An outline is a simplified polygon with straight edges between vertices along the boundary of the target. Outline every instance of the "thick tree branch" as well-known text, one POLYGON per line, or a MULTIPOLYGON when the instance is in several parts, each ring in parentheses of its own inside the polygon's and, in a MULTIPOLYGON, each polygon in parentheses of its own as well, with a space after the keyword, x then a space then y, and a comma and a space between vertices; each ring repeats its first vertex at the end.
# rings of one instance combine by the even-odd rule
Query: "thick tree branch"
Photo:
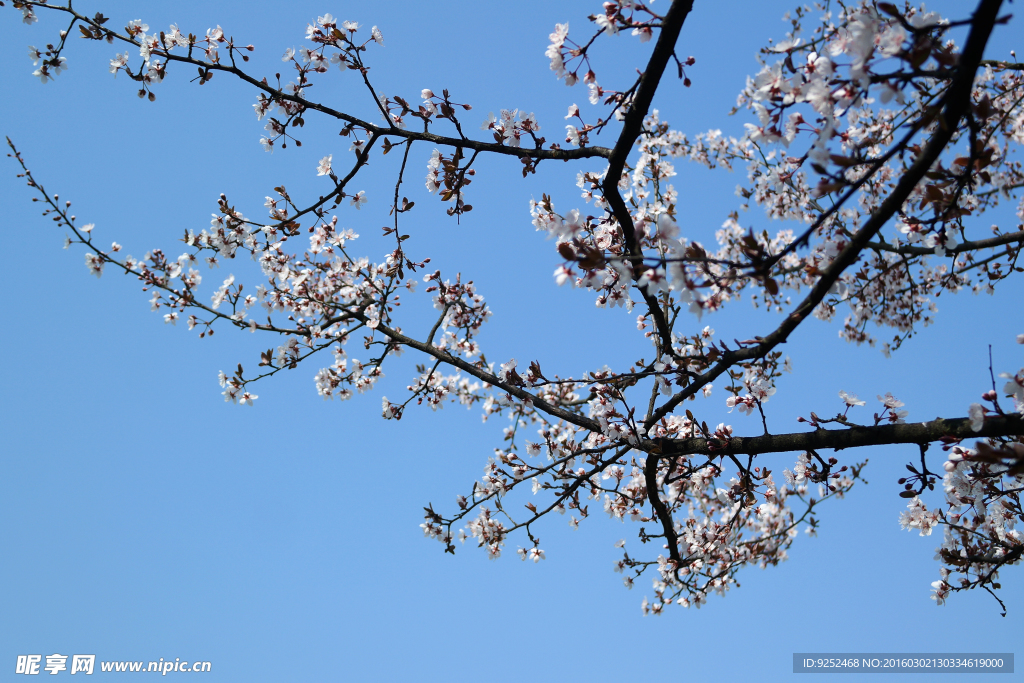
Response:
POLYGON ((682 567, 682 560, 679 553, 678 540, 674 527, 674 519, 666 504, 661 499, 659 493, 660 488, 657 481, 657 469, 658 457, 648 456, 644 468, 647 497, 651 503, 656 515, 662 526, 668 552, 671 559, 675 562, 676 570, 682 567))
POLYGON ((726 441, 699 438, 681 439, 662 439, 655 442, 664 456, 695 454, 715 456, 737 454, 753 454, 830 449, 838 450, 889 444, 923 444, 935 442, 947 437, 960 439, 1014 436, 1024 436, 1024 417, 1012 415, 1008 416, 987 416, 980 431, 972 430, 969 418, 938 418, 930 422, 868 426, 854 426, 836 430, 819 429, 812 432, 742 437, 735 437, 726 441))
MULTIPOLYGON (((617 188, 628 156, 635 145, 667 64, 672 57, 681 28, 692 8, 693 0, 674 0, 663 19, 660 33, 646 69, 640 78, 636 93, 625 115, 623 128, 609 157, 609 166, 602 184, 602 190, 616 220, 622 229, 624 241, 633 265, 633 279, 638 281, 643 273, 643 255, 630 213, 617 188)), ((641 291, 655 324, 665 352, 672 354, 671 334, 667 321, 655 297, 644 286, 641 291)))
POLYGON ((982 60, 980 63, 981 66, 990 66, 1001 69, 1014 70, 1024 70, 1024 63, 1018 62, 1009 62, 997 60, 982 60))
MULTIPOLYGON (((1000 246, 1013 243, 1024 244, 1024 231, 1020 231, 982 240, 964 242, 951 249, 945 249, 945 254, 956 254, 1000 246)), ((910 245, 893 246, 884 242, 874 241, 868 243, 867 248, 905 255, 919 255, 924 256, 935 255, 935 249, 910 245)))

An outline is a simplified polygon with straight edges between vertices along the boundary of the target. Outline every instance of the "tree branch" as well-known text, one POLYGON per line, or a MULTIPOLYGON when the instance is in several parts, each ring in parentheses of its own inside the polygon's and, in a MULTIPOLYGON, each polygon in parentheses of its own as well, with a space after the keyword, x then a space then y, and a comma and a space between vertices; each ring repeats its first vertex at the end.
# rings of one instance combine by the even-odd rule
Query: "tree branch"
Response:
POLYGON ((674 529, 674 518, 665 503, 660 498, 657 480, 657 469, 658 457, 648 456, 644 468, 647 497, 651 503, 657 517, 661 524, 666 542, 665 546, 671 559, 675 562, 676 572, 683 564, 678 547, 678 538, 674 529))
MULTIPOLYGON (((623 236, 633 267, 633 278, 636 282, 642 276, 643 256, 630 213, 618 190, 618 185, 628 156, 641 132, 644 119, 647 115, 668 61, 674 53, 675 45, 684 22, 692 8, 693 0, 674 0, 663 20, 660 34, 646 69, 640 78, 635 97, 626 112, 622 130, 609 157, 609 166, 602 184, 603 194, 623 232, 623 236)), ((655 297, 650 294, 645 286, 639 289, 648 307, 662 341, 662 348, 671 355, 672 346, 671 333, 664 314, 655 297)))
MULTIPOLYGON (((383 334, 392 341, 420 351, 496 387, 552 416, 593 432, 601 433, 601 424, 596 421, 548 402, 520 388, 501 381, 498 377, 475 364, 453 355, 432 345, 410 338, 381 322, 375 329, 383 334)), ((369 320, 362 312, 352 312, 349 317, 365 322, 369 320)))
MULTIPOLYGON (((413 141, 424 141, 448 147, 457 147, 524 158, 559 160, 567 161, 576 159, 612 156, 613 150, 604 147, 594 146, 575 149, 532 149, 507 146, 495 143, 470 140, 463 137, 457 138, 397 128, 391 125, 379 126, 321 104, 273 88, 264 80, 258 80, 236 67, 174 54, 165 50, 152 52, 154 56, 159 56, 170 62, 179 62, 200 67, 206 70, 229 73, 277 99, 295 102, 307 109, 313 110, 364 129, 371 135, 387 135, 413 141)), ((31 6, 69 13, 80 21, 99 30, 104 34, 138 47, 138 41, 106 29, 89 17, 81 14, 70 7, 49 4, 44 2, 30 2, 31 6)))
MULTIPOLYGON (((1020 231, 982 240, 964 242, 951 249, 945 249, 946 254, 951 255, 1015 243, 1024 244, 1024 231, 1020 231)), ((905 255, 935 255, 935 249, 910 245, 903 245, 898 248, 884 242, 876 241, 867 243, 867 248, 905 255)))
POLYGON ((660 439, 654 442, 662 450, 662 456, 697 454, 714 456, 737 454, 753 454, 828 449, 839 450, 879 445, 908 443, 923 444, 939 441, 946 437, 959 439, 1013 436, 1024 436, 1024 417, 1012 415, 1006 416, 986 416, 982 428, 978 431, 972 430, 969 418, 938 418, 930 422, 868 426, 855 426, 835 430, 819 429, 813 432, 767 435, 752 437, 735 437, 725 441, 700 438, 678 439, 660 439))

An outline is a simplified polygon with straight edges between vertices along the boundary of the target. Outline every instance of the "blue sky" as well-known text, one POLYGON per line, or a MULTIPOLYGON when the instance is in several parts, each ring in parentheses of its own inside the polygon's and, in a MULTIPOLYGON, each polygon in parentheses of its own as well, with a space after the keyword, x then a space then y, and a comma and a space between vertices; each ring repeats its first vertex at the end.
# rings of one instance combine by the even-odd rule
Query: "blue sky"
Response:
MULTIPOLYGON (((917 453, 913 446, 871 450, 866 485, 827 506, 818 538, 800 537, 783 566, 739 575, 742 587, 700 609, 644 618, 639 609, 650 579, 627 592, 612 569, 620 537, 637 550, 636 527, 593 516, 575 532, 558 516, 539 530, 548 559, 536 565, 515 559, 516 538, 496 563, 468 545, 452 556, 420 533, 423 505, 451 510, 501 442, 502 420, 482 424, 476 409, 409 410, 401 423, 380 419, 380 395, 401 396, 417 360, 408 352, 374 392, 341 404, 318 398, 310 364, 257 385, 255 408, 224 403, 216 372, 257 362, 259 352, 281 341, 222 329, 210 340, 164 323, 132 278, 89 275, 80 249, 60 250, 65 233, 40 215, 8 158, 0 178, 7 260, 1 272, 3 447, 0 460, 0 681, 9 679, 18 654, 96 654, 98 660, 206 659, 214 665, 203 680, 234 681, 578 678, 605 680, 627 676, 789 679, 792 652, 1012 652, 1021 632, 1024 598, 1019 567, 1003 572, 1007 618, 987 594, 957 594, 941 609, 928 599, 939 539, 900 531, 897 479, 917 453)), ((52 42, 64 22, 46 14, 27 28, 8 5, 0 14, 1 132, 13 138, 40 182, 72 202, 80 222, 94 222, 101 243, 116 240, 137 257, 157 246, 174 255, 183 230, 205 228, 221 191, 248 216, 261 217, 263 199, 279 183, 310 198, 328 189, 314 171, 320 157, 347 158, 348 143, 331 123, 309 117, 300 148, 263 153, 250 89, 221 73, 201 88, 186 69, 171 71, 153 103, 139 99, 130 80, 107 73, 114 47, 74 39, 67 72, 43 86, 33 76, 26 46, 52 42)), ((132 19, 200 34, 219 23, 237 42, 257 45, 248 72, 273 77, 285 48, 302 46, 306 24, 324 12, 382 28, 386 47, 369 52, 377 90, 411 99, 427 86, 475 107, 463 117, 469 130, 502 107, 535 112, 550 140, 560 137, 568 104, 588 107, 585 91, 557 82, 543 53, 556 21, 578 33, 599 2, 564 2, 517 6, 452 1, 442 5, 395 1, 356 7, 293 3, 75 3, 80 12, 102 11, 118 27, 132 19)), ((594 308, 592 294, 556 287, 550 274, 561 259, 530 223, 528 201, 548 191, 565 210, 581 204, 573 181, 580 165, 547 163, 525 181, 513 160, 483 160, 469 198, 476 209, 457 224, 422 187, 431 148, 421 144, 410 158, 408 248, 448 276, 474 280, 495 314, 479 338, 490 360, 539 360, 546 373, 574 374, 606 364, 620 367, 649 351, 635 330, 635 314, 594 308)), ((907 403, 911 421, 962 415, 988 384, 988 344, 998 373, 1021 367, 1021 283, 1014 280, 992 296, 942 296, 936 323, 891 358, 838 340, 836 326, 810 320, 786 345, 795 367, 769 405, 773 429, 793 431, 799 414, 837 410, 839 389, 867 398, 890 391, 907 403)), ((690 89, 668 80, 654 105, 673 126, 692 134, 714 127, 738 135, 746 118, 726 116, 767 37, 784 37, 786 2, 698 5, 682 31, 678 51, 696 58, 690 89)), ((681 226, 706 242, 737 203, 733 191, 742 176, 679 163, 674 181, 686 210, 681 226)), ((362 185, 371 201, 360 211, 340 210, 341 224, 361 234, 356 250, 378 260, 389 247, 381 238, 395 170, 393 156, 375 158, 362 185)), ((624 84, 647 54, 632 37, 608 39, 596 61, 602 86, 624 84)), ((769 332, 778 319, 741 303, 705 320, 727 340, 769 332)), ((365 113, 369 105, 351 74, 333 73, 316 96, 365 113)), ((402 326, 428 330, 434 312, 423 293, 407 297, 402 326)), ((739 433, 758 433, 756 420, 726 413, 721 394, 704 412, 709 424, 728 419, 739 433)), ((1013 27, 996 34, 992 55, 1007 55, 1013 27)), ((245 264, 228 263, 205 280, 247 273, 245 264)), ((755 209, 740 223, 773 229, 755 209)))

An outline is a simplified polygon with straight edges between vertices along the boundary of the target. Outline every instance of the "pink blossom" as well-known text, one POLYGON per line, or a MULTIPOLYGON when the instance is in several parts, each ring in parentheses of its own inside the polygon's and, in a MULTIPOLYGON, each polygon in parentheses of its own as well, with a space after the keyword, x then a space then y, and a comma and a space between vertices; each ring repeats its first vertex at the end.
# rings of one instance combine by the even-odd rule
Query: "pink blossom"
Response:
POLYGON ((331 166, 332 154, 322 158, 319 163, 317 169, 317 176, 329 175, 333 173, 331 166))
POLYGON ((970 424, 973 431, 977 432, 981 430, 984 422, 985 410, 982 405, 976 403, 972 403, 969 408, 968 414, 970 419, 970 424))
POLYGON ((848 407, 862 406, 866 405, 866 402, 858 399, 856 395, 852 395, 848 394, 844 391, 840 390, 839 395, 840 397, 848 407))

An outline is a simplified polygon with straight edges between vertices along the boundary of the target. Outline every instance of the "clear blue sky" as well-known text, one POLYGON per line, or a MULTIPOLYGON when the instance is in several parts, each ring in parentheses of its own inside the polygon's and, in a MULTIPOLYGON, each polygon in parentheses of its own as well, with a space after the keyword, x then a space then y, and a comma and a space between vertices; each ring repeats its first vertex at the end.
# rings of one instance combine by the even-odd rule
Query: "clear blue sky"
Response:
MULTIPOLYGON (((515 537, 499 562, 467 545, 453 557, 420 534, 423 505, 451 510, 501 442, 502 420, 482 424, 476 410, 409 411, 400 423, 380 419, 380 394, 400 397, 417 359, 408 352, 374 393, 343 403, 323 401, 315 393, 311 364, 256 386, 256 407, 225 405, 215 378, 239 362, 254 367, 260 351, 281 341, 222 329, 210 341, 162 321, 132 278, 88 275, 80 249, 60 250, 65 233, 41 217, 9 158, 0 168, 6 260, 0 276, 2 442, 0 476, 0 680, 12 679, 17 654, 95 654, 98 660, 211 660, 209 681, 530 679, 789 679, 792 652, 1007 652, 1019 645, 1024 601, 1019 567, 1004 571, 1005 620, 987 594, 958 594, 940 609, 927 596, 940 566, 931 558, 940 539, 900 531, 897 479, 917 453, 913 446, 871 450, 866 486, 827 506, 819 538, 800 537, 783 566, 739 575, 742 587, 697 609, 644 618, 639 607, 650 579, 627 592, 612 569, 620 537, 635 549, 637 528, 594 515, 575 532, 558 516, 539 530, 548 559, 536 565, 517 561, 515 537)), ((8 4, 0 13, 0 131, 14 139, 41 182, 73 203, 80 222, 94 222, 101 242, 118 241, 135 257, 157 246, 176 256, 183 230, 204 228, 222 191, 248 216, 263 216, 263 198, 281 183, 308 197, 327 190, 314 171, 319 157, 347 158, 348 143, 333 125, 309 117, 300 148, 263 153, 250 89, 221 74, 200 88, 188 69, 173 69, 152 103, 138 99, 131 81, 106 71, 114 46, 72 39, 68 71, 44 86, 34 78, 26 47, 54 41, 64 21, 41 12, 39 24, 26 28, 8 4)), ((510 107, 535 112, 550 140, 561 137, 568 104, 587 107, 585 90, 557 83, 543 54, 554 23, 567 21, 576 33, 601 3, 378 2, 352 7, 308 3, 188 2, 173 3, 76 2, 81 12, 103 11, 118 28, 132 19, 200 34, 219 23, 237 42, 257 45, 248 72, 272 78, 285 48, 302 46, 306 24, 324 12, 382 28, 386 48, 370 50, 371 75, 378 90, 413 100, 426 87, 475 106, 463 119, 474 132, 488 112, 510 107)), ((480 339, 489 360, 538 359, 546 373, 574 374, 607 364, 617 368, 649 352, 635 332, 635 314, 595 309, 592 294, 556 287, 550 274, 561 259, 529 223, 528 200, 548 191, 562 209, 579 206, 574 165, 542 164, 540 174, 523 181, 514 160, 485 160, 469 194, 475 210, 457 224, 422 187, 430 147, 414 146, 407 195, 418 203, 406 226, 411 252, 476 282, 495 314, 480 339)), ((991 343, 997 372, 1021 367, 1021 283, 1015 280, 993 297, 942 296, 937 322, 892 358, 839 341, 836 326, 811 320, 786 345, 795 367, 769 405, 773 429, 794 430, 796 415, 839 409, 838 389, 869 398, 890 391, 907 403, 911 421, 962 415, 988 386, 987 347, 991 343)), ((766 38, 785 36, 787 3, 698 3, 680 38, 679 53, 696 57, 690 90, 668 80, 656 103, 671 125, 692 134, 716 127, 737 135, 747 117, 726 117, 766 38)), ((705 242, 733 208, 740 176, 678 164, 683 229, 705 242)), ((356 252, 381 259, 393 160, 376 157, 363 184, 371 201, 360 211, 342 210, 341 224, 362 234, 356 252)), ((598 52, 602 86, 622 85, 647 54, 623 34, 598 52)), ((777 320, 742 303, 706 320, 727 339, 767 333, 777 320)), ((370 106, 352 75, 334 73, 315 96, 365 114, 370 106)), ((424 295, 408 297, 403 328, 425 330, 434 311, 424 295)), ((721 393, 706 421, 730 420, 738 433, 759 433, 755 419, 726 414, 721 393)), ((997 32, 992 55, 1007 56, 1014 27, 997 32)), ((247 273, 245 264, 227 263, 205 281, 247 273)), ((775 229, 754 209, 740 222, 775 229)))

